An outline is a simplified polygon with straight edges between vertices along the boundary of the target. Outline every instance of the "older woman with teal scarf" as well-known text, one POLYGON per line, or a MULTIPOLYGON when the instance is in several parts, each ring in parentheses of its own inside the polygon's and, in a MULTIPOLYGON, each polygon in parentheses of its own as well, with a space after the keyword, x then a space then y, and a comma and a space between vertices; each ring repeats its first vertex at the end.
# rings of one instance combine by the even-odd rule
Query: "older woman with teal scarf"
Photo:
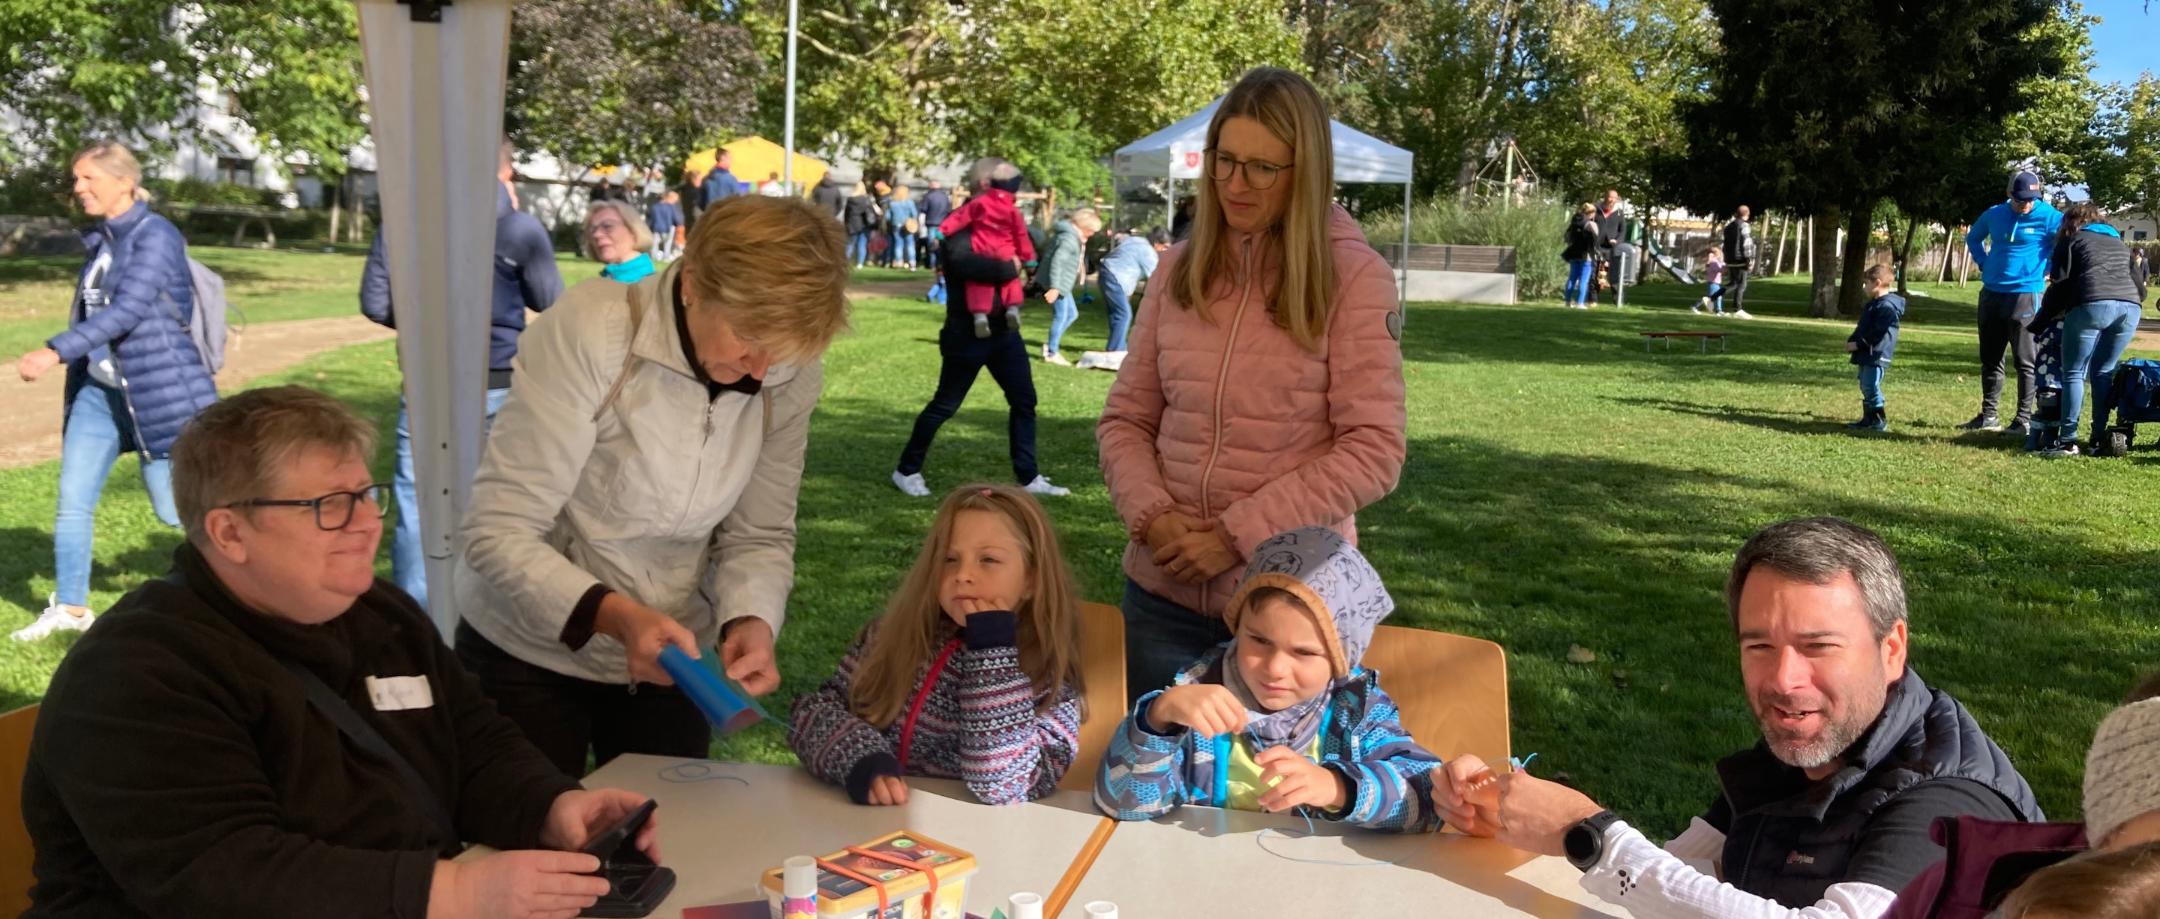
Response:
POLYGON ((601 200, 592 203, 585 220, 584 229, 592 256, 603 263, 602 275, 619 283, 635 283, 655 273, 655 265, 648 253, 652 243, 652 234, 633 206, 624 201, 601 200))

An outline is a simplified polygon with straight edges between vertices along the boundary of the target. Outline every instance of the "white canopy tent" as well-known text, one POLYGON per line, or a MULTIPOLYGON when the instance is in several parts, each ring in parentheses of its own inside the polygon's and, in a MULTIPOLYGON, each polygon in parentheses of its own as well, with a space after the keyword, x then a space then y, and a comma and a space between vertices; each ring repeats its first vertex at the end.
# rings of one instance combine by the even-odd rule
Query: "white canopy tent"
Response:
MULTIPOLYGON (((1112 168, 1115 176, 1198 180, 1203 174, 1208 127, 1223 100, 1220 96, 1199 111, 1122 148, 1114 154, 1112 168)), ((1413 154, 1336 121, 1331 121, 1335 183, 1402 184, 1404 191, 1403 230, 1398 268, 1398 298, 1406 293, 1413 154)), ((1171 212, 1175 213, 1175 192, 1172 184, 1169 191, 1171 212)))
POLYGON ((453 535, 467 505, 482 446, 490 313, 471 305, 490 302, 499 147, 501 143, 511 0, 354 0, 359 14, 389 273, 398 315, 398 348, 411 427, 418 507, 398 509, 421 517, 431 612, 446 642, 455 628, 453 535))

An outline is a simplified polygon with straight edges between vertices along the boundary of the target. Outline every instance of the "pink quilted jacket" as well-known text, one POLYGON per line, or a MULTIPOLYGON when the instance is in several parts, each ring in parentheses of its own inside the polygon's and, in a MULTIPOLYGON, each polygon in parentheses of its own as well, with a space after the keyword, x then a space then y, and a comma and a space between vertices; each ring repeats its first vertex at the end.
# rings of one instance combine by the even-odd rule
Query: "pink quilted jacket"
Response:
POLYGON ((1306 525, 1330 526, 1355 541, 1355 512, 1393 490, 1405 459, 1405 393, 1399 337, 1401 322, 1392 270, 1366 242, 1356 222, 1339 206, 1333 208, 1329 228, 1337 270, 1336 307, 1318 352, 1307 352, 1271 319, 1266 306, 1279 277, 1279 259, 1257 238, 1231 240, 1246 267, 1215 289, 1211 324, 1177 302, 1169 282, 1185 244, 1165 253, 1097 429, 1104 476, 1130 538, 1123 569, 1141 587, 1208 616, 1219 617, 1243 568, 1242 563, 1205 585, 1185 585, 1154 565, 1143 535, 1157 516, 1169 509, 1221 522, 1242 559, 1278 532, 1306 525))

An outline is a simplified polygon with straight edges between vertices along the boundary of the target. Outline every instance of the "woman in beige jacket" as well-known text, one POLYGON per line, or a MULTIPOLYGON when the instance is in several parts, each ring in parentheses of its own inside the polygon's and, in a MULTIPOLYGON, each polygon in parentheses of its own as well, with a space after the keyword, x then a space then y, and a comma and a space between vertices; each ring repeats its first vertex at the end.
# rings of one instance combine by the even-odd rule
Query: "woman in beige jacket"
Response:
POLYGON ((457 653, 501 708, 566 774, 583 775, 588 748, 600 764, 623 752, 704 757, 711 741, 706 721, 657 664, 660 649, 671 644, 696 657, 717 646, 725 672, 759 695, 779 685, 772 649, 793 581, 795 514, 810 417, 822 387, 821 354, 846 322, 844 245, 837 224, 799 200, 737 195, 707 210, 691 233, 684 255, 662 272, 628 285, 600 278, 574 287, 524 335, 509 397, 493 426, 460 535, 457 653))
POLYGON ((1331 203, 1333 176, 1330 121, 1312 84, 1287 71, 1264 67, 1248 73, 1224 98, 1208 129, 1208 181, 1201 182, 1190 240, 1167 252, 1098 425, 1105 481, 1131 538, 1124 557, 1128 692, 1135 697, 1168 685, 1176 672, 1230 636, 1220 620, 1235 579, 1256 546, 1277 534, 1307 525, 1331 527, 1355 541, 1355 512, 1393 490, 1405 458, 1405 395, 1399 343, 1401 315, 1391 272, 1347 213, 1331 203))

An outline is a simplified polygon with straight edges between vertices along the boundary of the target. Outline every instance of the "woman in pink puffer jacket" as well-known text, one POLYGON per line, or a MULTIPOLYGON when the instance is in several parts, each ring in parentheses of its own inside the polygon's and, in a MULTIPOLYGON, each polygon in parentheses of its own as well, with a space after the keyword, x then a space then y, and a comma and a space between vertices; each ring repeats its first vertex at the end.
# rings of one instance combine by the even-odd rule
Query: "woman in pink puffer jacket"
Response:
POLYGON ((1096 431, 1107 485, 1131 539, 1124 557, 1128 694, 1135 696, 1169 685, 1176 671, 1231 636, 1221 623, 1222 609, 1253 548, 1278 533, 1307 525, 1328 526, 1355 540, 1355 512, 1393 490, 1405 458, 1405 397, 1399 341, 1402 320, 1392 272, 1345 210, 1332 204, 1332 147, 1326 107, 1311 84, 1289 71, 1262 67, 1247 74, 1222 101, 1208 129, 1207 168, 1189 241, 1167 252, 1096 431))

